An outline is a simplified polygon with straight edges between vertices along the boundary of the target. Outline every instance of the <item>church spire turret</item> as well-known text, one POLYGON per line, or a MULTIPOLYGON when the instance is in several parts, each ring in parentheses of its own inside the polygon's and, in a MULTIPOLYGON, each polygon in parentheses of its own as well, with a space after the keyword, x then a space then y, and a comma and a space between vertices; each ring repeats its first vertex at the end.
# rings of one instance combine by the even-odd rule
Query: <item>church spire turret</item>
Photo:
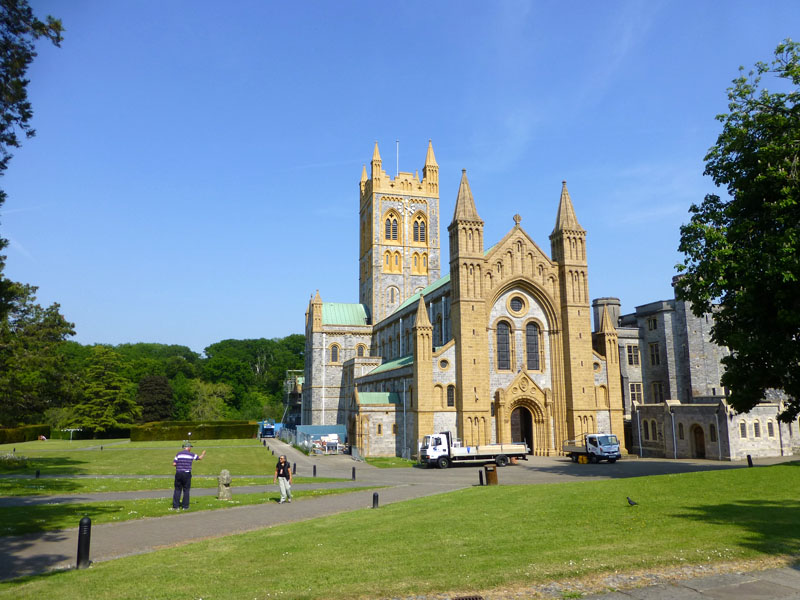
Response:
POLYGON ((439 168, 435 158, 431 140, 429 140, 425 163, 423 170, 423 180, 427 185, 430 192, 438 192, 438 187, 439 183, 438 174, 439 168))
POLYGON ((373 181, 373 187, 379 187, 379 183, 382 178, 383 171, 382 170, 382 160, 380 155, 377 140, 375 143, 373 155, 371 162, 371 178, 373 181))
POLYGON ((420 297, 416 317, 415 328, 427 327, 431 327, 431 323, 425 305, 424 298, 420 293, 420 297))
POLYGON ((472 194, 466 174, 466 169, 462 169, 462 175, 454 213, 453 222, 466 220, 467 221, 482 221, 477 212, 472 194))
POLYGON ((484 291, 486 266, 483 243, 484 224, 477 212, 465 170, 463 170, 453 220, 448 228, 450 245, 451 313, 453 339, 457 340, 455 356, 456 390, 455 405, 457 413, 457 434, 469 445, 487 444, 491 439, 490 422, 491 398, 489 392, 489 372, 488 353, 475 352, 487 339, 487 311, 484 291), (482 423, 481 427, 475 427, 474 423, 482 423))
POLYGON ((368 176, 366 168, 366 164, 362 165, 362 172, 360 182, 360 190, 362 196, 364 193, 365 188, 368 181, 368 176))
POLYGON ((616 329, 613 324, 612 320, 608 311, 608 307, 606 304, 603 309, 600 328, 600 332, 604 334, 611 333, 616 334, 616 329))
POLYGON ((556 221, 555 227, 552 233, 554 234, 559 231, 569 230, 578 231, 584 231, 578 222, 567 187, 566 181, 562 181, 562 189, 556 221))
POLYGON ((311 331, 316 332, 322 330, 322 305, 323 305, 319 291, 317 289, 315 296, 310 302, 309 311, 310 315, 311 331))

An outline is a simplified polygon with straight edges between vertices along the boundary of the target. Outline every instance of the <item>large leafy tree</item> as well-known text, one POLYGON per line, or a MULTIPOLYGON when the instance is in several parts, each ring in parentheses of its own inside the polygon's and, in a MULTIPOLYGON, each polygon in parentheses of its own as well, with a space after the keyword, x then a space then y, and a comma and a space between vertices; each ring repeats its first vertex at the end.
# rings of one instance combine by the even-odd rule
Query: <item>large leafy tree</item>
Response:
MULTIPOLYGON (((29 138, 35 135, 35 130, 31 127, 32 107, 27 95, 28 81, 26 77, 27 70, 36 56, 35 44, 38 39, 45 38, 58 46, 62 39, 61 35, 63 30, 60 20, 47 16, 44 22, 36 18, 26 0, 0 0, 0 177, 4 174, 12 157, 12 149, 20 147, 22 138, 29 138)), ((0 236, 0 321, 7 314, 14 299, 15 284, 2 276, 5 264, 5 256, 1 254, 8 242, 0 236)), ((7 194, 0 188, 0 208, 5 200, 7 194)))
POLYGON ((135 386, 122 375, 124 365, 118 354, 111 348, 104 346, 94 346, 92 350, 92 355, 84 376, 84 386, 81 399, 73 408, 72 426, 96 432, 104 432, 110 429, 120 428, 132 425, 141 416, 141 410, 134 400, 135 386))
POLYGON ((71 376, 66 367, 66 357, 60 350, 65 343, 66 337, 74 334, 73 327, 60 313, 58 303, 45 308, 36 303, 36 287, 14 283, 6 317, 0 321, 0 424, 7 425, 35 421, 48 409, 60 407, 70 395, 72 386, 71 376))
POLYGON ((714 310, 713 341, 730 349, 731 354, 722 360, 726 369, 721 382, 730 390, 730 404, 742 413, 757 405, 770 389, 782 389, 790 397, 780 418, 788 422, 800 413, 800 102, 800 45, 788 39, 778 46, 770 63, 759 62, 747 73, 743 68, 728 90, 729 112, 718 116, 723 130, 706 157, 705 174, 727 191, 727 197, 709 193, 701 204, 691 206, 691 221, 681 228, 680 251, 685 254, 685 262, 677 267, 685 274, 677 283, 678 296, 689 301, 696 316, 714 310), (767 87, 767 77, 774 86, 771 92, 767 87))
POLYGON ((141 409, 141 421, 146 422, 167 420, 172 418, 174 397, 174 393, 166 376, 158 375, 149 375, 144 377, 139 381, 136 401, 141 409))

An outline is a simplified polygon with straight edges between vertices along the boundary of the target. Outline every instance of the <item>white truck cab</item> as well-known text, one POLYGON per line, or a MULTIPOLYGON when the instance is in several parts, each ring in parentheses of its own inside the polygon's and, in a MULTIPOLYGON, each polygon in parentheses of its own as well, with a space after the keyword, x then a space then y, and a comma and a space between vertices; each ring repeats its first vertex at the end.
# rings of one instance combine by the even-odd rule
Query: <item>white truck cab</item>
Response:
POLYGON ((616 435, 612 434, 594 433, 586 434, 583 439, 565 441, 562 448, 563 452, 572 459, 573 462, 587 462, 595 463, 605 460, 612 464, 621 458, 619 441, 616 435), (581 461, 581 457, 585 457, 583 461, 581 461))

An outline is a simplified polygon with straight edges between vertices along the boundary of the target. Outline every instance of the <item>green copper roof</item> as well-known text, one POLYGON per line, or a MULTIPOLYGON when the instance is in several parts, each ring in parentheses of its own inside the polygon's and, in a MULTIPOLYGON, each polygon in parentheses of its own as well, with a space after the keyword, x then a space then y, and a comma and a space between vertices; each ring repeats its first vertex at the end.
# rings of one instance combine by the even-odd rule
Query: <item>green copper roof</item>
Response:
POLYGON ((402 394, 395 392, 359 392, 358 399, 359 404, 402 404, 402 394))
MULTIPOLYGON (((393 314, 398 312, 406 308, 411 305, 418 303, 420 295, 426 296, 432 292, 449 283, 450 281, 450 273, 442 277, 425 288, 420 292, 414 294, 405 301, 395 310, 393 314)), ((484 251, 484 256, 488 255, 488 253, 492 251, 497 244, 484 251)))
POLYGON ((409 306, 414 305, 419 302, 420 293, 421 295, 426 296, 432 292, 450 282, 450 273, 442 277, 422 290, 421 292, 418 292, 410 297, 397 308, 394 312, 400 311, 409 306))
POLYGON ((368 325, 368 318, 366 308, 364 304, 342 303, 333 303, 327 302, 322 304, 322 322, 326 325, 368 325))
POLYGON ((366 374, 370 375, 387 371, 413 364, 413 355, 407 355, 384 363, 366 374))

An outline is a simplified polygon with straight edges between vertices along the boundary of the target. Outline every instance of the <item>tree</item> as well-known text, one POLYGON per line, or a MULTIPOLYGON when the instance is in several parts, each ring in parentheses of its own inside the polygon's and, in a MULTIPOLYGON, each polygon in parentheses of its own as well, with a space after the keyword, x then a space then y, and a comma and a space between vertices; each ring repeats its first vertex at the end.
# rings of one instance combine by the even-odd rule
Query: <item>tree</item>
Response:
POLYGON ((14 284, 11 288, 10 300, 5 318, 0 321, 0 422, 4 425, 38 421, 46 409, 60 407, 68 395, 71 383, 65 357, 59 350, 65 343, 66 337, 74 334, 73 326, 60 314, 58 303, 45 308, 35 302, 36 288, 28 285, 14 284))
POLYGON ((173 409, 173 400, 174 394, 167 377, 160 375, 149 375, 142 378, 139 383, 137 396, 136 400, 141 409, 141 420, 145 422, 167 420, 172 417, 173 409))
MULTIPOLYGON (((47 16, 45 23, 36 18, 26 0, 0 0, 0 177, 4 173, 12 156, 11 149, 20 147, 22 134, 28 139, 36 134, 30 123, 33 113, 27 94, 28 81, 25 77, 29 66, 36 56, 35 42, 43 36, 59 47, 63 28, 60 20, 47 16)), ((5 264, 5 256, 0 254, 0 321, 4 318, 13 300, 15 284, 2 276, 5 264)), ((0 188, 0 208, 5 200, 7 194, 0 188)), ((0 253, 9 243, 0 236, 0 253)))
POLYGON ((141 415, 141 410, 134 400, 134 387, 121 373, 124 366, 121 359, 111 348, 104 346, 94 346, 92 350, 92 358, 84 377, 83 398, 74 406, 72 424, 73 426, 97 432, 104 432, 110 429, 121 428, 132 425, 141 415))
POLYGON ((211 383, 199 380, 194 380, 190 383, 195 394, 195 400, 190 410, 189 415, 192 420, 207 421, 213 421, 224 420, 228 418, 229 404, 233 397, 232 389, 230 385, 223 383, 211 383))
POLYGON ((695 316, 714 311, 713 342, 729 348, 732 353, 723 359, 725 370, 721 383, 730 391, 729 403, 740 413, 755 407, 770 389, 781 389, 790 397, 780 416, 787 423, 800 413, 800 108, 800 45, 788 39, 777 47, 771 64, 759 62, 746 75, 743 68, 728 90, 729 112, 716 117, 724 125, 716 143, 706 155, 706 172, 717 186, 727 188, 728 198, 709 193, 700 206, 692 205, 690 223, 681 227, 680 251, 686 255, 678 269, 685 274, 676 285, 679 297, 690 302, 695 316), (761 80, 770 75, 779 91, 770 92, 761 80))

